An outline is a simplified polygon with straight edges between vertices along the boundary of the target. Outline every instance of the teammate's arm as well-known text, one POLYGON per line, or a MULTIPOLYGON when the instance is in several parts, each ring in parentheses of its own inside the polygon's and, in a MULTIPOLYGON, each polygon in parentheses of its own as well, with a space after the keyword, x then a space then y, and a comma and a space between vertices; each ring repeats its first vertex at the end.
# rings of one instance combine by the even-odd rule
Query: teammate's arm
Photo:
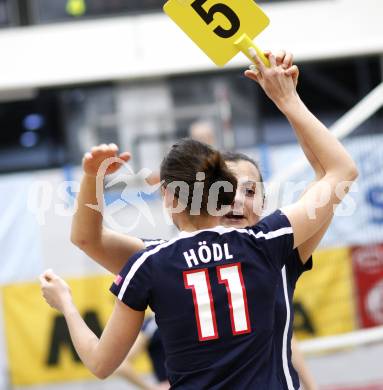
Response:
POLYGON ((313 377, 308 367, 307 366, 302 353, 299 348, 298 343, 293 336, 291 344, 292 352, 292 362, 295 368, 299 375, 300 380, 305 390, 317 390, 317 386, 313 377))
MULTIPOLYGON (((327 230, 332 220, 332 216, 330 216, 320 229, 308 240, 301 244, 298 248, 299 256, 302 262, 305 263, 310 257, 319 244, 327 230)), ((326 172, 300 132, 298 128, 293 127, 299 143, 303 151, 315 174, 315 181, 319 180, 324 176, 326 172)), ((293 65, 293 56, 291 52, 279 51, 276 55, 276 65, 281 65, 286 70, 291 68, 290 73, 293 79, 295 90, 297 87, 299 76, 299 70, 297 66, 292 67, 293 65)), ((289 112, 284 113, 288 119, 289 116, 289 112)), ((278 96, 271 95, 272 100, 278 96)), ((265 54, 269 55, 272 53, 268 52, 265 54)))
POLYGON ((146 351, 148 344, 149 340, 145 333, 141 331, 136 340, 128 355, 120 366, 116 371, 116 374, 134 384, 139 388, 143 390, 152 390, 153 386, 146 381, 141 375, 137 373, 132 364, 135 358, 140 354, 146 351))
POLYGON ((111 316, 100 338, 95 335, 82 318, 72 300, 71 292, 65 281, 60 278, 51 271, 46 271, 40 278, 43 295, 49 305, 63 313, 66 320, 73 344, 80 358, 87 368, 98 378, 104 379, 110 375, 119 367, 134 343, 140 331, 144 318, 144 311, 135 311, 117 299, 111 316))
MULTIPOLYGON (((307 262, 310 257, 319 244, 331 223, 333 216, 333 212, 316 233, 310 238, 306 241, 299 245, 298 250, 300 259, 303 263, 307 262)), ((319 181, 325 176, 326 172, 305 140, 302 136, 298 129, 294 129, 299 143, 306 157, 313 169, 315 174, 315 181, 319 181)), ((309 189, 312 184, 310 184, 305 190, 301 196, 309 189)), ((285 115, 288 117, 288 114, 285 115)))
POLYGON ((294 80, 291 75, 295 69, 294 67, 286 70, 281 66, 276 65, 275 55, 270 54, 269 59, 272 66, 268 69, 256 55, 253 55, 259 71, 245 71, 246 76, 255 80, 260 84, 265 92, 274 102, 280 110, 287 117, 293 128, 301 134, 325 171, 325 175, 310 187, 300 200, 293 204, 284 208, 284 212, 292 225, 294 233, 294 249, 315 235, 332 215, 334 208, 343 199, 351 184, 356 178, 358 173, 355 163, 340 142, 328 130, 307 108, 301 100, 295 88, 294 80))
MULTIPOLYGON (((106 158, 117 157, 126 162, 130 160, 130 153, 124 153, 118 155, 118 147, 113 144, 108 145, 104 144, 93 148, 90 153, 86 153, 82 162, 84 173, 82 180, 79 194, 77 199, 78 207, 72 221, 71 240, 75 245, 102 266, 116 275, 122 268, 129 257, 138 251, 144 248, 144 243, 140 239, 113 231, 103 226, 103 213, 92 209, 86 205, 88 204, 94 205, 98 204, 96 191, 97 187, 97 180, 103 182, 104 177, 97 177, 97 173, 101 164, 106 158)), ((122 166, 118 163, 114 163, 107 169, 106 174, 114 173, 122 166)), ((99 185, 99 198, 103 198, 103 185, 99 185)))
POLYGON ((294 232, 294 246, 299 248, 302 244, 307 252, 302 254, 302 260, 307 260, 308 251, 316 247, 331 221, 336 205, 339 204, 348 191, 351 184, 357 177, 357 169, 355 164, 340 142, 331 134, 323 124, 312 115, 296 94, 296 97, 288 100, 282 112, 288 113, 288 118, 292 125, 302 135, 324 169, 325 173, 323 177, 312 185, 298 202, 283 209, 290 221, 294 232))
POLYGON ((258 72, 246 71, 246 76, 257 80, 269 97, 274 96, 273 101, 286 116, 291 124, 303 137, 325 171, 325 175, 308 189, 298 202, 284 208, 284 212, 290 221, 294 232, 294 248, 298 247, 317 233, 333 214, 334 208, 343 198, 347 192, 350 184, 356 179, 358 173, 355 163, 341 144, 315 116, 311 113, 300 99, 295 88, 294 80, 291 75, 295 67, 286 70, 281 66, 277 66, 275 57, 270 53, 269 58, 272 67, 267 69, 255 54, 254 58, 258 68, 258 72))

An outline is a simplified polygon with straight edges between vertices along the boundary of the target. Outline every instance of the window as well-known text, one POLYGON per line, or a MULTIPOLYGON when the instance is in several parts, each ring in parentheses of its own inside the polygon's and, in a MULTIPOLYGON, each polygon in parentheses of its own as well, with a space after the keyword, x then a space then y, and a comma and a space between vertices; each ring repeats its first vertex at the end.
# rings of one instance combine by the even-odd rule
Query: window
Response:
POLYGON ((53 0, 30 0, 30 8, 34 15, 34 21, 37 23, 55 22, 82 19, 91 17, 114 16, 120 16, 124 14, 149 11, 160 11, 165 1, 159 0, 53 0))
POLYGON ((13 11, 13 6, 10 0, 0 0, 0 28, 10 26, 16 23, 13 17, 14 12, 13 11))
POLYGON ((7 103, 0 103, 0 127, 2 131, 0 133, 0 171, 3 172, 41 168, 46 168, 59 165, 65 162, 63 135, 60 123, 60 112, 56 95, 45 92, 39 93, 31 99, 15 101, 7 103))

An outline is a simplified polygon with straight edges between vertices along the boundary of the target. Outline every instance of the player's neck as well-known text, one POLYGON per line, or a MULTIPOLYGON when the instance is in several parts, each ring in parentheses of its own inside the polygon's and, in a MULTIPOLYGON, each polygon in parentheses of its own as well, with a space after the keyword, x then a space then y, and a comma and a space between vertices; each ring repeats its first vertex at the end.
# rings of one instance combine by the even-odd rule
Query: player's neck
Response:
POLYGON ((198 216, 182 215, 178 215, 177 221, 174 221, 176 225, 180 231, 190 232, 207 229, 213 228, 219 225, 220 219, 219 217, 213 216, 207 215, 209 216, 198 216))

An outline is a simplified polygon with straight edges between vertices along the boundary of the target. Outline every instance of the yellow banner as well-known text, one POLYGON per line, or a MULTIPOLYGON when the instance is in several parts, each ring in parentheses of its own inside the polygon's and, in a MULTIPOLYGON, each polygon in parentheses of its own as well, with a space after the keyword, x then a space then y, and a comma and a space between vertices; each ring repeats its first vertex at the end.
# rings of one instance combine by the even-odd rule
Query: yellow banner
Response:
POLYGON ((352 262, 350 250, 346 248, 317 251, 314 255, 314 266, 312 270, 303 274, 298 282, 294 298, 294 309, 295 313, 294 330, 298 338, 302 339, 313 337, 332 335, 352 331, 356 329, 355 316, 355 305, 353 295, 353 285, 352 262))
MULTIPOLYGON (((79 360, 73 348, 63 316, 48 306, 43 299, 38 283, 27 283, 3 287, 4 316, 9 366, 12 385, 29 385, 74 380, 94 378, 79 360)), ((355 319, 355 307, 353 299, 353 282, 350 251, 346 248, 319 251, 314 256, 314 269, 304 274, 298 282, 294 301, 295 315, 294 330, 299 339, 305 338, 330 335, 352 331, 356 328, 355 319)), ((80 279, 69 280, 75 302, 84 319, 96 334, 100 333, 106 323, 114 304, 114 296, 108 291, 113 279, 107 275, 80 279)), ((141 356, 136 366, 140 372, 147 371, 150 367, 146 356, 141 356)))
MULTIPOLYGON (((47 305, 42 297, 40 287, 37 283, 22 284, 7 286, 3 288, 5 326, 11 381, 12 385, 26 385, 93 378, 92 374, 83 366, 73 348, 64 318, 60 313, 52 309, 47 305)), ((74 301, 83 317, 94 332, 99 335, 107 321, 113 307, 115 298, 108 290, 112 282, 112 278, 107 276, 98 276, 80 279, 70 280, 68 282, 72 290, 74 301)))

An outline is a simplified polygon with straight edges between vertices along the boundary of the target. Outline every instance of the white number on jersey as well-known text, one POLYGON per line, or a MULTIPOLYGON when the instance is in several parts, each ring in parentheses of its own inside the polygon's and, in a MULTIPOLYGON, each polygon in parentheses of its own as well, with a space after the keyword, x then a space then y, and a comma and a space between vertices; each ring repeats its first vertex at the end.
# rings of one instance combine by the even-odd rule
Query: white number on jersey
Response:
MULTIPOLYGON (((208 270, 206 268, 197 270, 189 271, 184 271, 184 279, 185 287, 192 290, 193 299, 199 339, 201 341, 209 340, 218 338, 218 334, 215 311, 208 270)), ((246 291, 244 284, 240 263, 226 265, 216 267, 219 284, 225 284, 227 294, 233 335, 248 333, 251 331, 248 310, 246 291)))

